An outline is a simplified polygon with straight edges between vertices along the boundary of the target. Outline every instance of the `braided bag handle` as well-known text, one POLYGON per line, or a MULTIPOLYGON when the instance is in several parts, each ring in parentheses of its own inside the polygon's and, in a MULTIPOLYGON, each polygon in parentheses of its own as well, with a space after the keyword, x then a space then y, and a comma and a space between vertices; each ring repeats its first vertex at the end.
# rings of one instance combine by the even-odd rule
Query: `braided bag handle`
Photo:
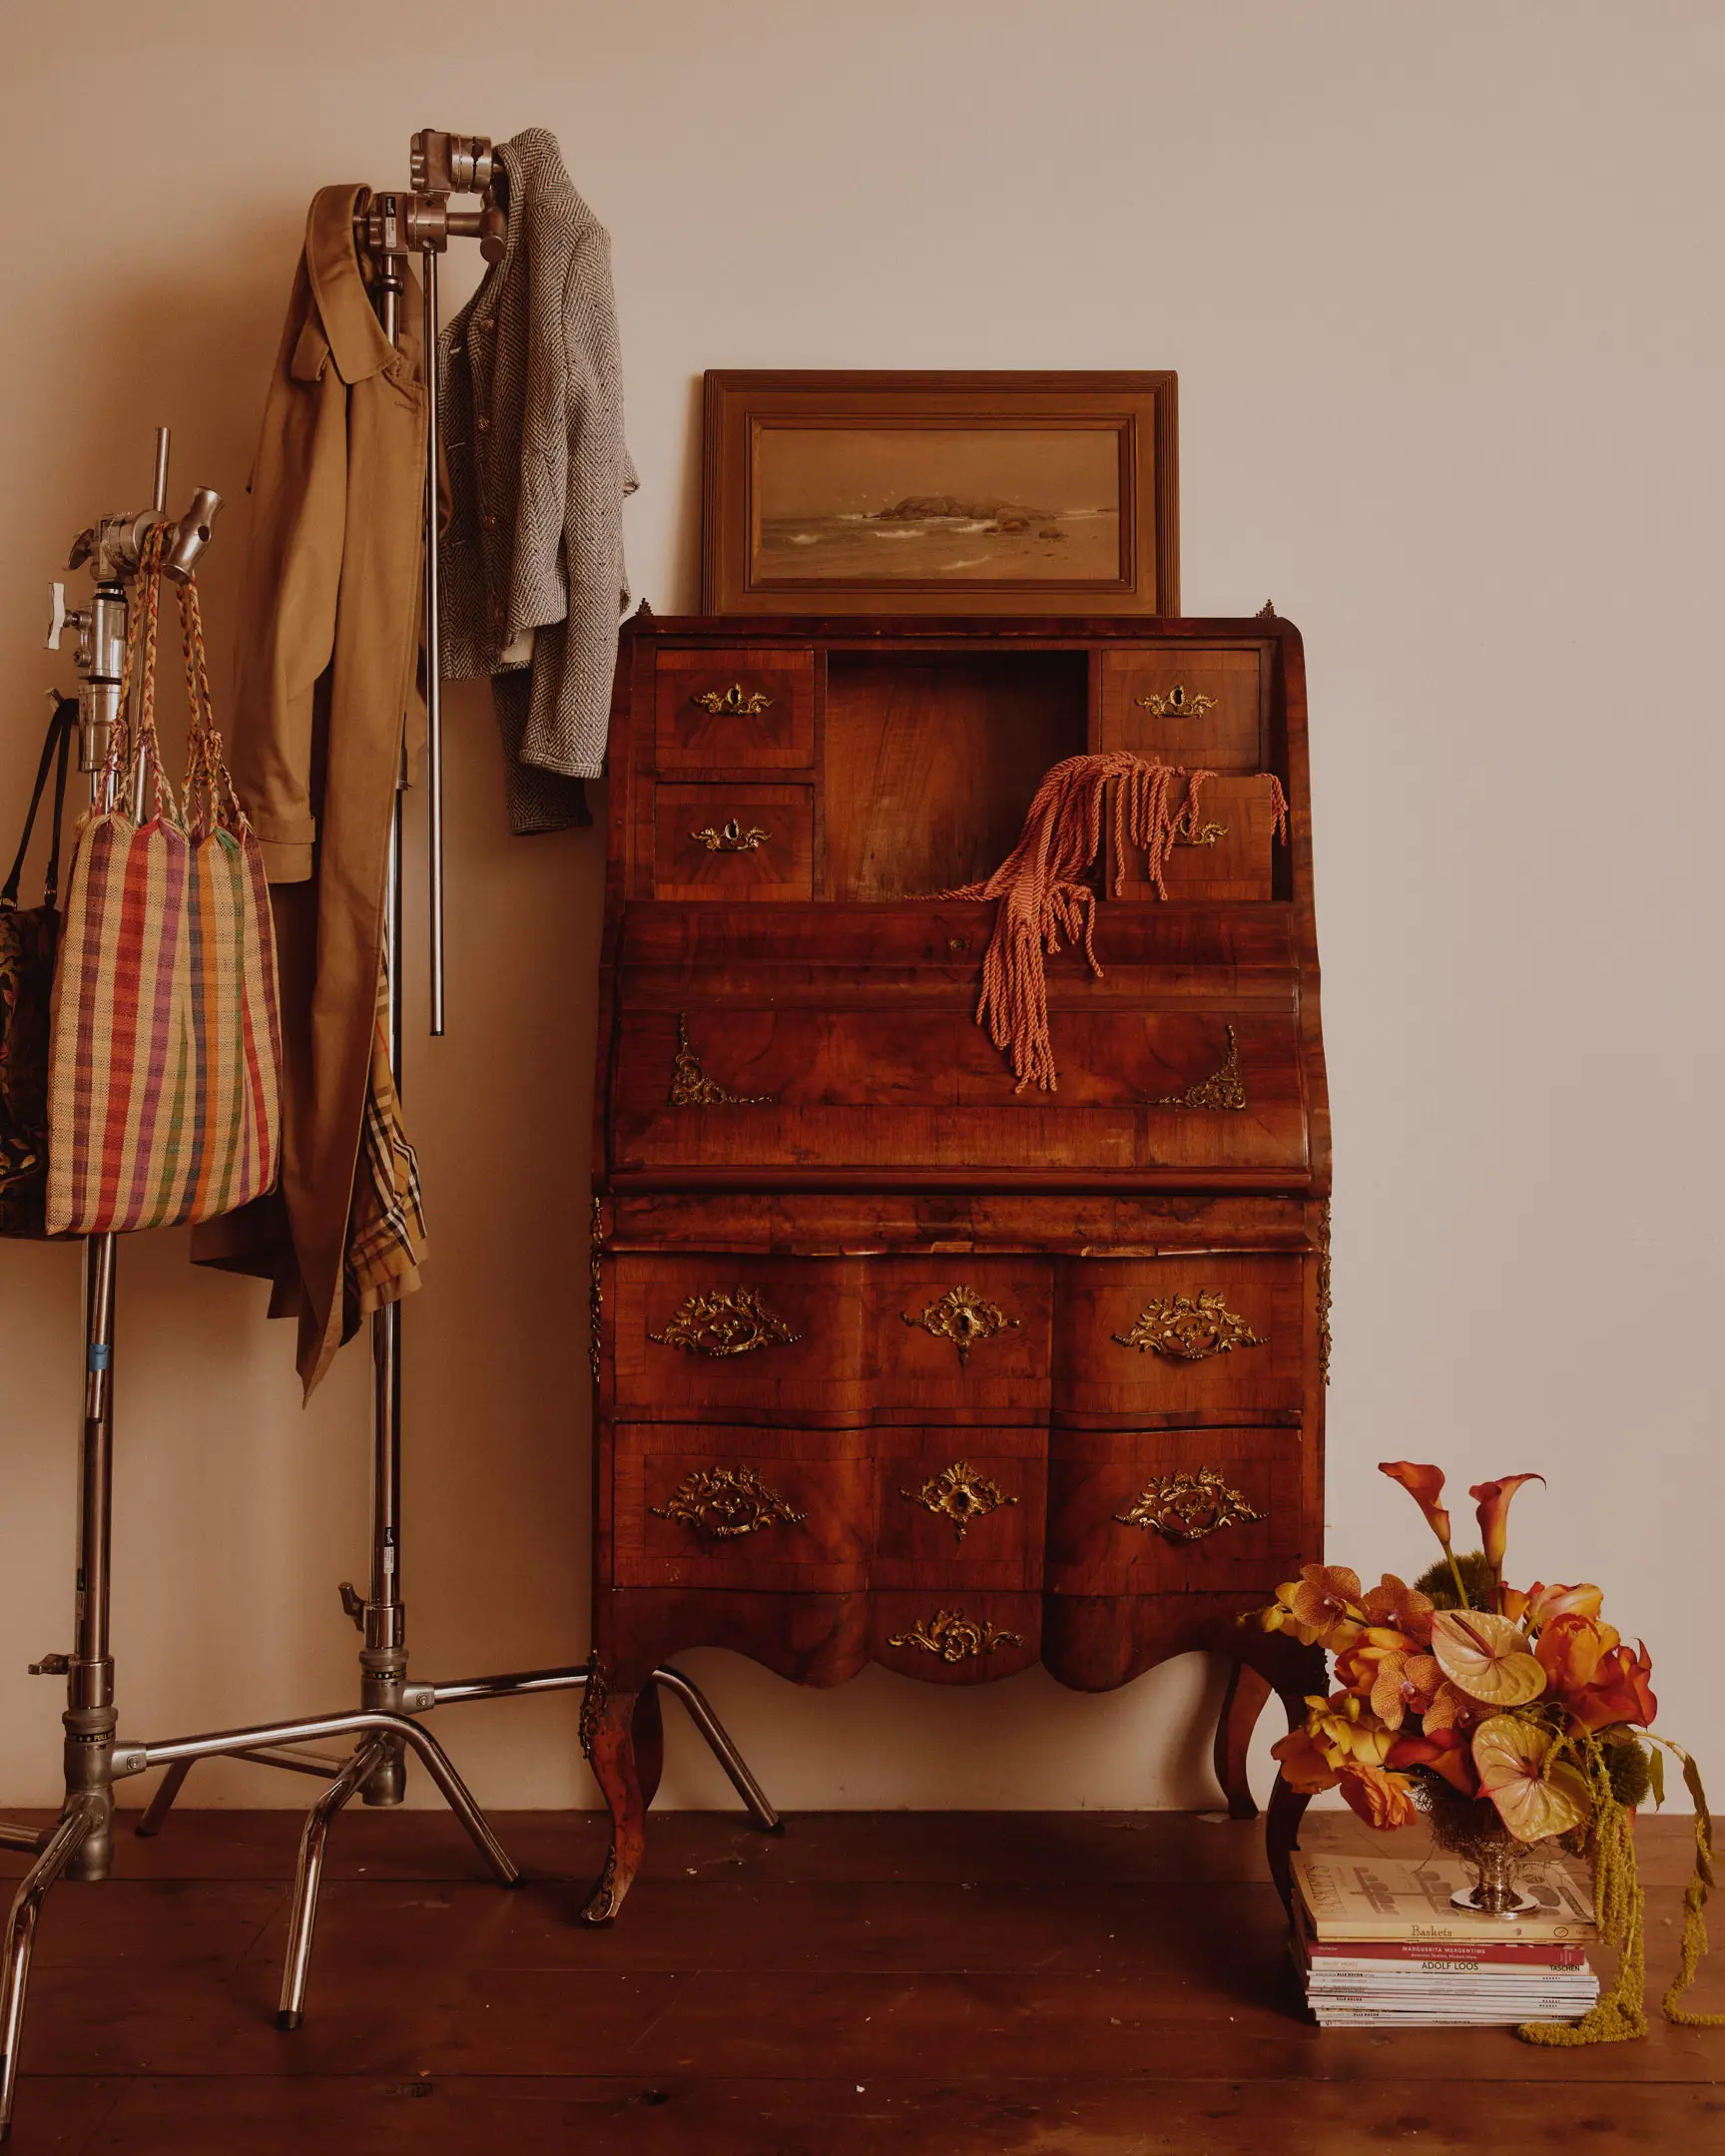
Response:
POLYGON ((248 827, 225 758, 223 740, 216 721, 195 572, 178 589, 184 666, 191 716, 185 798, 188 816, 195 835, 204 836, 222 827, 238 835, 248 827))
POLYGON ((141 604, 128 606, 125 657, 119 720, 113 728, 106 768, 114 808, 137 819, 138 806, 134 798, 141 750, 151 774, 156 816, 175 823, 182 822, 180 806, 165 772, 155 721, 155 685, 163 557, 166 544, 165 526, 157 525, 147 534, 140 562, 141 604), (135 725, 132 719, 135 669, 143 669, 135 725))

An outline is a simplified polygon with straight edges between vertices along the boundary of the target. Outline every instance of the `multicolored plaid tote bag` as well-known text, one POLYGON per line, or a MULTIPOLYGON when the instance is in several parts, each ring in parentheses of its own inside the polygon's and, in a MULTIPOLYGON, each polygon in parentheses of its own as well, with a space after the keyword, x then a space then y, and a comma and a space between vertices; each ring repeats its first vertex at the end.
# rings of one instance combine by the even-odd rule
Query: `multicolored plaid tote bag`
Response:
POLYGON ((203 1221, 235 1209, 273 1187, 279 1168, 281 1036, 273 923, 261 853, 233 790, 216 730, 195 580, 178 588, 192 725, 183 801, 163 773, 154 706, 162 543, 154 532, 141 569, 139 603, 128 611, 127 679, 130 687, 142 616, 142 674, 135 727, 117 726, 108 767, 113 807, 89 817, 80 830, 52 1001, 47 1231, 93 1234, 203 1221), (155 813, 141 821, 134 797, 148 770, 155 813))
POLYGON ((40 1237, 44 1231, 44 1205, 47 1179, 49 1030, 52 987, 60 926, 58 902, 62 820, 72 738, 76 730, 77 702, 58 697, 45 741, 19 848, 0 895, 0 1237, 40 1237), (44 899, 42 905, 20 910, 17 904, 24 864, 51 771, 55 778, 44 899))

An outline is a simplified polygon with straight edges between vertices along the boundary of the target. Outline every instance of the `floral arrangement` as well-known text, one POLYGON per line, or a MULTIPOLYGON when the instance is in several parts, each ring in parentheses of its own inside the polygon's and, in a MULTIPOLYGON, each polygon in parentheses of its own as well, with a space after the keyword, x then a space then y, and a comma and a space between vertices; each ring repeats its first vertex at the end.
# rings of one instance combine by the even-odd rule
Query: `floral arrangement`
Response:
POLYGON ((1543 2044, 1609 2041, 1645 2034, 1644 1904, 1635 1866, 1631 1819, 1640 1802, 1663 1799, 1662 1748, 1677 1757, 1695 1807, 1696 1871, 1687 1892, 1680 1968, 1663 2001, 1667 2018, 1690 2025, 1725 2023, 1679 2006, 1707 1947, 1703 1907, 1712 1883, 1710 1818, 1698 1771, 1687 1754, 1649 1729, 1657 1710, 1646 1648, 1629 1648, 1602 1615, 1602 1592, 1592 1584, 1510 1587, 1504 1577, 1507 1513, 1518 1488, 1542 1476, 1521 1473, 1472 1486, 1483 1549, 1457 1556, 1438 1467, 1402 1461, 1380 1467, 1413 1495, 1441 1547, 1442 1557, 1412 1585, 1389 1573, 1371 1590, 1347 1567, 1308 1565, 1259 1620, 1331 1653, 1336 1690, 1307 1700, 1308 1722, 1273 1748, 1287 1783, 1306 1794, 1337 1788, 1360 1817, 1385 1830, 1429 1817, 1439 1845, 1475 1858, 1485 1881, 1487 1853, 1497 1852, 1500 1884, 1533 1846, 1552 1842, 1592 1861, 1599 1934, 1619 1952, 1616 1980, 1578 2025, 1528 2024, 1519 2033, 1543 2044))

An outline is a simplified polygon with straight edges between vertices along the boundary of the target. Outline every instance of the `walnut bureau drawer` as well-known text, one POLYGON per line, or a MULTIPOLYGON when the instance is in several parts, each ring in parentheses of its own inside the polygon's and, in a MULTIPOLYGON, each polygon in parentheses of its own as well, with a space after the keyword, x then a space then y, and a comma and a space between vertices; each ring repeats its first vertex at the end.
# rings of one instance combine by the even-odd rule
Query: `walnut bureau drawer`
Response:
POLYGON ((1052 1431, 1048 1469, 1047 1588, 1055 1594, 1114 1595, 1224 1591, 1267 1596, 1298 1562, 1301 1547, 1302 1435, 1297 1427, 1052 1431))
POLYGON ((1224 1422, 1237 1413, 1292 1418, 1302 1406, 1305 1379, 1306 1262, 1298 1255, 1224 1253, 1140 1259, 1081 1258, 1057 1260, 1053 1416, 1113 1423, 1199 1416, 1224 1422))
MULTIPOLYGON (((1275 894, 1275 855, 1282 841, 1277 830, 1275 779, 1268 775, 1218 775, 1200 789, 1195 830, 1177 842, 1163 865, 1163 884, 1168 901, 1207 902, 1269 901, 1275 894)), ((1120 880, 1116 896, 1146 900, 1157 897, 1141 847, 1127 847, 1127 874, 1120 880)))
POLYGON ((723 1254, 640 1256, 624 1253, 615 1264, 614 1363, 619 1420, 853 1422, 864 1418, 869 1404, 876 1356, 859 1260, 807 1260, 723 1254))
POLYGON ((656 656, 653 760, 661 773, 748 769, 811 770, 815 763, 813 652, 742 648, 717 651, 661 650, 656 656))
POLYGON ((1183 768, 1254 774, 1266 768, 1264 660, 1259 649, 1164 647, 1111 649, 1102 656, 1101 745, 1104 750, 1123 749, 1183 768))
POLYGON ((875 1589, 906 1591, 1034 1591, 1041 1586, 1044 1539, 1047 1435, 1045 1427, 894 1427, 871 1431, 875 1478, 874 1548, 869 1581, 875 1589))
POLYGON ((749 782, 733 785, 658 785, 654 807, 653 895, 659 899, 738 901, 807 901, 813 896, 815 794, 813 786, 767 785, 749 782))
POLYGON ((864 1431, 647 1423, 618 1425, 615 1435, 613 1507, 614 1567, 619 1586, 834 1593, 862 1591, 866 1585, 874 1500, 874 1468, 864 1431))

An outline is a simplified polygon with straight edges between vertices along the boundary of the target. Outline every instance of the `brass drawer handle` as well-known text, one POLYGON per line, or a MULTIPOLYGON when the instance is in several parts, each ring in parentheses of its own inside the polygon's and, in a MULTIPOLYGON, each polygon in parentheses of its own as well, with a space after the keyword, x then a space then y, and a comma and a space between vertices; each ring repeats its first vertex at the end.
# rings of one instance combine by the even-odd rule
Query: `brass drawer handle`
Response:
POLYGON ((886 1645, 897 1648, 912 1647, 949 1664, 982 1657, 1005 1645, 1023 1645, 1022 1636, 996 1627, 990 1621, 971 1619, 961 1609, 941 1609, 903 1633, 889 1637, 886 1645))
POLYGON ((754 1468, 741 1466, 690 1470, 663 1507, 649 1507, 652 1516, 673 1521, 719 1540, 743 1538, 781 1524, 800 1526, 808 1516, 762 1481, 754 1468))
POLYGON ((1192 1084, 1182 1092, 1156 1098, 1152 1105, 1179 1110, 1244 1111, 1248 1104, 1241 1070, 1237 1034, 1233 1023, 1226 1027, 1226 1053, 1223 1063, 1213 1074, 1192 1084))
POLYGON ((1216 1469, 1202 1468, 1195 1473, 1180 1472, 1153 1480, 1127 1511, 1113 1516, 1122 1525, 1155 1530, 1174 1543, 1192 1544, 1220 1530, 1239 1524, 1260 1522, 1264 1517, 1216 1469))
POLYGON ((709 826, 689 832, 691 838, 705 846, 708 851, 738 853, 758 850, 770 837, 770 831, 760 826, 745 827, 733 816, 720 827, 709 826))
POLYGON ((741 683, 737 682, 726 692, 711 691, 692 695, 690 702, 716 716, 754 716, 772 707, 773 700, 763 692, 746 693, 741 683))
POLYGON ((1204 693, 1190 694, 1183 684, 1176 682, 1166 697, 1155 692, 1135 699, 1138 706, 1149 711, 1153 717, 1199 717, 1216 706, 1216 699, 1204 693))
POLYGON ((971 1347, 994 1337, 1003 1330, 1019 1328, 1020 1320, 1007 1314, 972 1288, 960 1285, 931 1302, 919 1314, 901 1313, 902 1323, 922 1329, 934 1338, 948 1340, 956 1347, 961 1365, 966 1365, 971 1347))
POLYGON ((1019 1499, 1002 1491, 996 1483, 967 1461, 960 1458, 926 1481, 919 1490, 900 1489, 899 1497, 951 1522, 960 1545, 969 1526, 1004 1505, 1015 1505, 1019 1499))
POLYGON ((668 1099, 669 1105, 676 1107, 696 1107, 775 1104, 776 1096, 740 1096, 708 1077, 690 1041, 685 1012, 678 1013, 678 1041, 668 1099))
POLYGON ((765 1306, 758 1291, 741 1287, 731 1293, 717 1292, 688 1298, 660 1334, 647 1336, 654 1343, 718 1357, 739 1355, 775 1345, 793 1345, 803 1337, 765 1306))
POLYGON ((1268 1345, 1266 1340, 1252 1333, 1245 1319, 1227 1309, 1222 1293, 1198 1291, 1196 1303, 1182 1293, 1149 1304, 1126 1335, 1111 1336, 1118 1345, 1187 1361, 1199 1361, 1219 1353, 1231 1352, 1235 1348, 1268 1345))

